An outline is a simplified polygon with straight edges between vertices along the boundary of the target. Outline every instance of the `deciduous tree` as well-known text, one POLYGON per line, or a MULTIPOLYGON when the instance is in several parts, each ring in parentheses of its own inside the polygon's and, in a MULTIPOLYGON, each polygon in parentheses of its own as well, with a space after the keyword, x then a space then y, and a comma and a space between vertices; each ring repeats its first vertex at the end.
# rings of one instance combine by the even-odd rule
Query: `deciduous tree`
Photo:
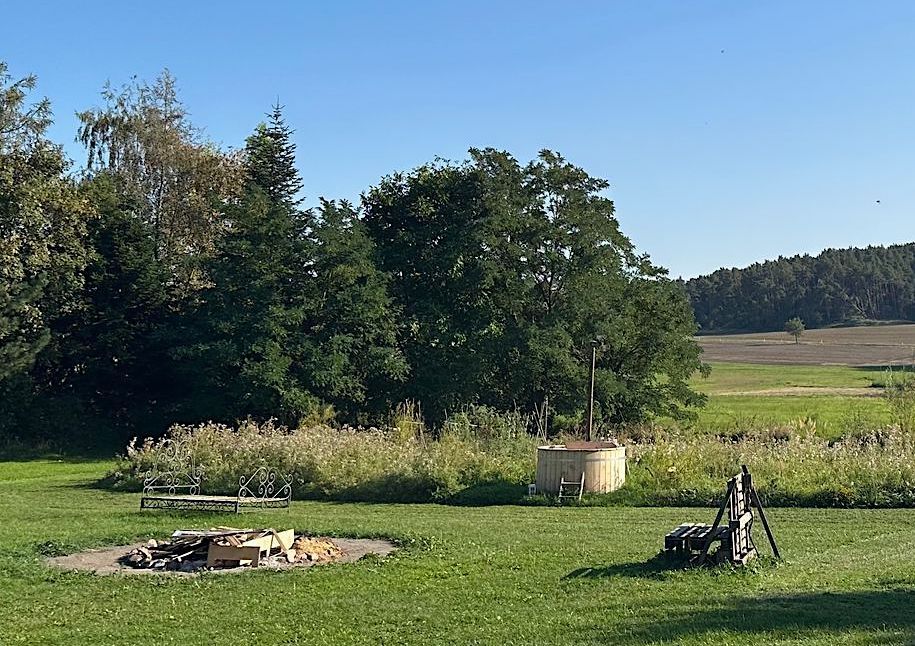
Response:
POLYGON ((798 317, 794 317, 786 321, 784 328, 786 333, 794 337, 796 344, 799 343, 799 339, 805 330, 805 323, 798 317))
POLYGON ((135 205, 135 214, 150 230, 154 237, 156 260, 167 266, 180 295, 200 287, 206 280, 196 271, 198 257, 211 251, 224 226, 220 207, 238 195, 241 182, 241 167, 237 155, 225 152, 204 138, 202 132, 190 123, 187 112, 178 97, 174 78, 166 69, 153 84, 135 80, 119 89, 107 84, 102 93, 105 106, 84 111, 78 115, 81 123, 78 139, 87 147, 89 174, 107 173, 116 178, 120 189, 135 205))
POLYGON ((366 222, 376 241, 381 267, 391 275, 394 293, 405 314, 407 355, 414 370, 403 394, 422 400, 438 417, 448 408, 471 402, 528 408, 547 401, 559 411, 573 416, 584 409, 591 341, 602 338, 604 347, 597 369, 597 399, 603 418, 614 422, 638 420, 650 415, 683 415, 703 398, 688 387, 687 380, 701 365, 698 346, 690 338, 696 329, 684 293, 621 233, 612 202, 602 194, 608 185, 547 150, 524 167, 506 152, 472 149, 470 160, 461 164, 438 163, 387 178, 365 195, 366 222))
POLYGON ((92 213, 89 205, 80 196, 73 181, 66 176, 67 163, 60 149, 45 138, 45 131, 51 120, 50 105, 45 98, 30 104, 28 100, 37 80, 32 76, 14 81, 4 64, 0 62, 0 379, 27 370, 51 338, 50 329, 55 320, 73 313, 78 306, 86 257, 84 242, 86 222, 92 213))

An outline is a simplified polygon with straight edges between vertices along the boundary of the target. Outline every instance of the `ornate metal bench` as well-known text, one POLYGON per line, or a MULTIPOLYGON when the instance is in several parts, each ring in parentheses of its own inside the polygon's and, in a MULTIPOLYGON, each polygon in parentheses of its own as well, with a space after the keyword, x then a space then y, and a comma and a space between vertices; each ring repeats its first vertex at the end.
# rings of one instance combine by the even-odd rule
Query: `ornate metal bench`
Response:
POLYGON ((209 511, 239 511, 244 508, 273 508, 288 507, 291 500, 292 484, 289 476, 280 474, 262 465, 251 474, 239 477, 239 488, 236 496, 201 495, 201 470, 194 464, 193 457, 181 442, 166 439, 160 461, 145 475, 143 493, 140 503, 141 509, 179 509, 209 511))

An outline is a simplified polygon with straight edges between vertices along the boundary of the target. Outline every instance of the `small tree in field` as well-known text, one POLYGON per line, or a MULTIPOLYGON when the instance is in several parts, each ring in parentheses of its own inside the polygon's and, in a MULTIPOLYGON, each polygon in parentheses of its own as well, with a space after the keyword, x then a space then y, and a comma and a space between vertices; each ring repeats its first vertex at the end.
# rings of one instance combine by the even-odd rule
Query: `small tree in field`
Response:
POLYGON ((794 317, 785 322, 785 332, 794 337, 796 344, 799 343, 799 339, 805 330, 805 325, 799 317, 794 317))

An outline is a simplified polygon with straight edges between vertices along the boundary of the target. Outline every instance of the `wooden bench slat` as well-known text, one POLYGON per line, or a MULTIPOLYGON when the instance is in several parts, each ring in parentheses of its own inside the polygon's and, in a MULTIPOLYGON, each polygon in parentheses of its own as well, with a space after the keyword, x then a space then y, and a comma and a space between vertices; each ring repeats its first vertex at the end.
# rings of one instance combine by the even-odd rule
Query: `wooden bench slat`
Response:
POLYGON ((665 535, 664 549, 690 553, 692 564, 702 565, 714 543, 719 542, 717 554, 719 560, 725 556, 733 563, 743 564, 758 555, 752 539, 751 530, 754 518, 753 507, 757 509, 766 528, 770 544, 776 557, 780 557, 769 529, 748 469, 743 465, 740 474, 728 479, 725 496, 712 525, 692 523, 682 523, 665 535))

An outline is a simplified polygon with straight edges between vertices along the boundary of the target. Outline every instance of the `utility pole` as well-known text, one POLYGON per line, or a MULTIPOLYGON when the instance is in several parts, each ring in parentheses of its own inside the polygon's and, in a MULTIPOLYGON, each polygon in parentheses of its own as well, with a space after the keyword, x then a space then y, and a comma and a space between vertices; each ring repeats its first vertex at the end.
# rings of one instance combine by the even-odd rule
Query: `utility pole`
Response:
POLYGON ((588 442, 592 441, 593 433, 593 420, 594 398, 595 379, 596 359, 596 354, 598 343, 597 339, 591 342, 592 347, 592 351, 590 375, 590 388, 588 406, 587 440, 588 442))

